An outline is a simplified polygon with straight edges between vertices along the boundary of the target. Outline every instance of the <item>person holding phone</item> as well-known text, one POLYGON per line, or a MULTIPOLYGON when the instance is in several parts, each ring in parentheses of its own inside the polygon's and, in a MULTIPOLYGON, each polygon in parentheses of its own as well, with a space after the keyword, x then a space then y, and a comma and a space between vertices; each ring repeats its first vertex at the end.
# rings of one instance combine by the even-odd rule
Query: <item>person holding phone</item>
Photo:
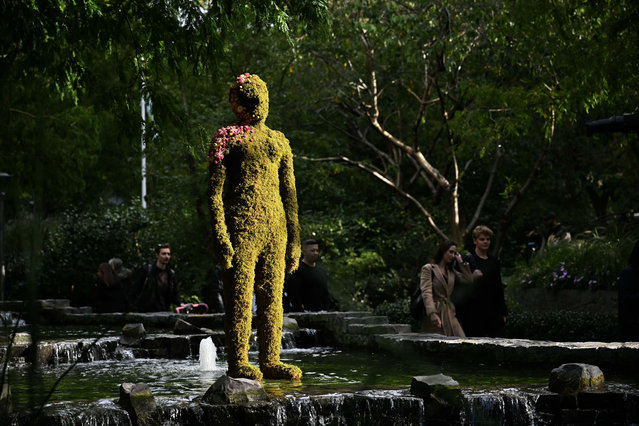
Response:
POLYGON ((456 245, 453 241, 447 240, 441 243, 432 261, 422 267, 420 286, 426 310, 426 317, 422 324, 422 332, 442 334, 449 336, 465 337, 464 331, 456 317, 455 306, 450 298, 457 282, 471 282, 473 278, 468 263, 463 262, 456 245))

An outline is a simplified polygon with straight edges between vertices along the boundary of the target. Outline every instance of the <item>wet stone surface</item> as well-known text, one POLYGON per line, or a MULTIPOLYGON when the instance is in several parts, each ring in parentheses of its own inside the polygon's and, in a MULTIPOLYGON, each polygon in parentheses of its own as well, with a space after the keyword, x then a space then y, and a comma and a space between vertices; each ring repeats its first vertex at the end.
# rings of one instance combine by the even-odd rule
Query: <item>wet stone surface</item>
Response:
MULTIPOLYGON (((603 424, 626 424, 639 423, 639 392, 632 386, 621 389, 606 387, 596 391, 579 389, 568 395, 552 392, 546 387, 535 390, 507 389, 499 390, 463 389, 452 387, 462 396, 457 408, 438 409, 438 398, 425 394, 416 397, 408 392, 408 381, 404 391, 385 391, 345 392, 307 395, 303 394, 276 396, 269 392, 269 400, 242 404, 209 404, 201 400, 204 393, 183 398, 155 398, 157 405, 155 412, 162 418, 175 424, 265 424, 480 424, 484 422, 502 424, 563 424, 580 423, 587 419, 603 424)), ((335 313, 337 312, 289 314, 282 347, 311 347, 326 345, 389 354, 399 362, 408 355, 432 359, 472 359, 475 364, 485 363, 536 364, 554 367, 577 360, 596 366, 636 365, 639 360, 639 343, 552 342, 517 339, 458 338, 407 332, 406 325, 389 324, 385 317, 377 317, 365 312, 335 313)), ((224 335, 222 331, 222 314, 180 315, 171 313, 149 314, 95 314, 72 312, 65 308, 47 316, 52 324, 72 324, 79 327, 100 324, 109 324, 120 329, 127 323, 140 323, 147 330, 172 330, 178 320, 187 321, 180 328, 207 331, 200 334, 147 333, 136 346, 123 348, 118 336, 104 337, 97 344, 89 338, 63 342, 41 343, 36 352, 27 345, 13 347, 11 359, 50 365, 75 361, 88 362, 104 359, 151 358, 194 358, 202 339, 210 336, 224 357, 224 335)), ((91 407, 91 423, 96 424, 114 424, 112 419, 119 419, 117 424, 125 424, 124 417, 131 421, 129 414, 120 407, 105 402, 91 407)), ((51 414, 51 424, 76 424, 82 417, 69 408, 64 415, 60 411, 51 414)), ((28 424, 21 421, 23 414, 15 414, 15 424, 28 424)))

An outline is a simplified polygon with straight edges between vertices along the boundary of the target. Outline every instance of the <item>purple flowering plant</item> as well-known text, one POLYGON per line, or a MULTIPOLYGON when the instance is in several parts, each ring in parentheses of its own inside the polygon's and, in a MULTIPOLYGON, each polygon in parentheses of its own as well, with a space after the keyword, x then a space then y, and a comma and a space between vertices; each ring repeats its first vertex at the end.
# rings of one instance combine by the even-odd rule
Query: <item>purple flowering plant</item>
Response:
POLYGON ((602 289, 611 290, 616 289, 620 273, 625 266, 625 261, 629 252, 628 244, 618 240, 612 241, 601 239, 595 239, 588 241, 576 241, 545 248, 530 259, 528 263, 522 261, 515 265, 509 280, 509 285, 527 288, 540 288, 598 290, 602 289))

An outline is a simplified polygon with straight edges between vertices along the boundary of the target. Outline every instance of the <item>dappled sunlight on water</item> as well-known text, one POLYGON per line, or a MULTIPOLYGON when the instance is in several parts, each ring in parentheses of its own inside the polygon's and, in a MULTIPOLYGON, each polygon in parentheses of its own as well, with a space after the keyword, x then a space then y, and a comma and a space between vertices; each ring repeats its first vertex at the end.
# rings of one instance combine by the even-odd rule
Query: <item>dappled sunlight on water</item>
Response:
MULTIPOLYGON (((284 349, 281 353, 281 361, 299 366, 304 374, 300 382, 265 380, 263 384, 268 394, 274 397, 343 393, 371 390, 408 391, 412 377, 441 374, 452 377, 464 389, 470 392, 495 390, 507 388, 544 388, 547 384, 550 369, 513 367, 436 359, 430 359, 424 356, 398 357, 380 353, 358 350, 342 350, 329 347, 317 347, 309 349, 284 349)), ((227 367, 225 360, 218 360, 213 371, 200 371, 199 359, 195 357, 188 359, 133 359, 98 361, 77 364, 62 380, 49 401, 53 403, 68 401, 84 402, 119 398, 119 385, 128 382, 136 383, 143 382, 149 385, 154 395, 159 397, 192 398, 203 395, 218 378, 226 373, 227 367)), ((17 408, 40 403, 58 378, 68 369, 69 363, 56 366, 48 366, 32 371, 28 365, 9 368, 9 381, 12 387, 14 404, 17 408)), ((250 360, 256 364, 257 352, 249 352, 250 360)))

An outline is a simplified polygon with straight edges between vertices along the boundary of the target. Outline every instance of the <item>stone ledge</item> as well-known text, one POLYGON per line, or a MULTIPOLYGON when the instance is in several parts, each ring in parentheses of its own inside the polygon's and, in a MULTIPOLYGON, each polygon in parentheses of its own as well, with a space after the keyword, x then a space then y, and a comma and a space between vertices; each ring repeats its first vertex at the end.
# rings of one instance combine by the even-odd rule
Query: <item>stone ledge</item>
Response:
POLYGON ((639 342, 615 343, 589 342, 561 342, 537 341, 521 339, 481 338, 466 338, 450 337, 433 334, 417 333, 375 335, 373 339, 379 348, 391 353, 402 354, 409 353, 461 358, 504 363, 545 364, 560 364, 578 361, 598 365, 635 365, 639 360, 639 342))
POLYGON ((343 321, 347 324, 364 324, 373 325, 388 324, 389 322, 387 316, 370 316, 347 316, 343 317, 343 321))
MULTIPOLYGON (((122 344, 122 336, 116 337, 103 337, 97 340, 91 339, 77 339, 53 341, 39 341, 37 352, 30 343, 13 344, 8 355, 11 363, 35 362, 41 365, 55 365, 77 361, 86 362, 100 360, 122 359, 132 355, 135 358, 168 358, 181 359, 198 354, 200 342, 203 338, 211 337, 214 344, 218 350, 219 359, 226 359, 225 336, 222 329, 205 333, 187 335, 163 333, 144 336, 137 341, 130 344, 122 344), (127 350, 132 354, 127 355, 127 350)), ((321 346, 320 338, 314 330, 302 329, 282 331, 282 348, 321 346)), ((253 329, 250 339, 250 350, 257 351, 257 333, 253 329)), ((0 345, 0 362, 4 361, 7 354, 7 347, 0 345)))
POLYGON ((373 334, 383 334, 406 333, 410 332, 411 326, 407 324, 349 324, 347 328, 349 333, 364 334, 370 335, 373 334))
MULTIPOLYGON (((555 365, 577 362, 608 366, 635 365, 639 360, 639 342, 610 342, 555 342, 524 339, 468 338, 447 337, 440 335, 408 332, 409 326, 401 324, 389 324, 386 317, 375 316, 368 312, 320 312, 316 313, 288 313, 287 317, 295 319, 301 328, 318 330, 323 344, 378 349, 398 355, 411 354, 440 356, 466 359, 471 358, 483 361, 514 364, 519 363, 555 365)), ((142 323, 147 327, 172 328, 179 318, 198 326, 213 329, 222 327, 224 314, 180 314, 168 312, 149 313, 101 314, 68 314, 61 309, 54 317, 57 324, 80 325, 142 323)), ((223 333, 219 331, 212 334, 217 337, 216 347, 223 343, 223 333)))

